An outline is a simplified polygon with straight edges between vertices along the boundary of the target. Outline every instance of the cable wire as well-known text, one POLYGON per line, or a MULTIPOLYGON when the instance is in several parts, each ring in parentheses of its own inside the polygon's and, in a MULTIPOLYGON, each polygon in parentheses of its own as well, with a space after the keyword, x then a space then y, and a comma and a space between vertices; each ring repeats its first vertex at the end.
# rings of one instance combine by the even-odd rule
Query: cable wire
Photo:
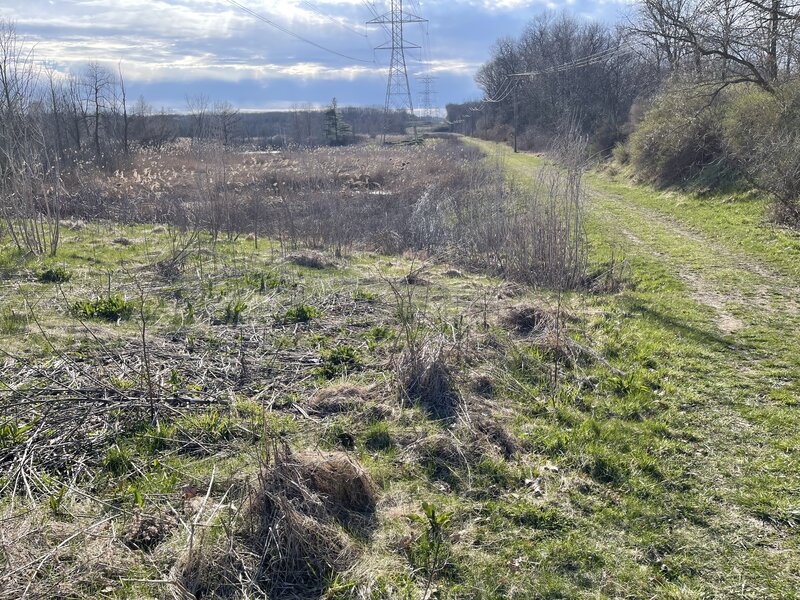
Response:
POLYGON ((311 2, 303 0, 299 4, 309 10, 320 16, 361 37, 367 38, 367 36, 365 32, 357 30, 341 20, 321 10, 318 6, 311 2))
POLYGON ((251 16, 292 37, 298 40, 331 54, 353 61, 370 64, 374 63, 374 60, 370 61, 354 57, 348 55, 326 47, 297 34, 249 8, 235 0, 225 0, 230 4, 245 12, 251 16))
MULTIPOLYGON (((619 56, 625 56, 636 51, 631 45, 626 43, 614 48, 612 48, 565 63, 537 71, 506 74, 504 82, 495 94, 494 98, 484 97, 477 107, 470 107, 470 112, 482 112, 487 105, 502 103, 512 95, 518 88, 523 78, 560 73, 577 68, 582 68, 601 63, 608 59, 619 56)), ((459 119, 472 118, 468 113, 463 113, 459 119)))

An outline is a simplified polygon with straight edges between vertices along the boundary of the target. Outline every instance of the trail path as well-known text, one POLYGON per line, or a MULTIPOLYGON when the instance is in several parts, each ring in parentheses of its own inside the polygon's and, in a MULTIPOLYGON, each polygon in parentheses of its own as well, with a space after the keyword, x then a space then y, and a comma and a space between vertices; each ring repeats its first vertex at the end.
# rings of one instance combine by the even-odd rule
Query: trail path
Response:
MULTIPOLYGON (((686 374, 690 386, 708 391, 686 416, 692 427, 704 432, 704 443, 693 450, 694 470, 701 483, 711 493, 717 509, 709 532, 720 549, 739 547, 754 555, 764 555, 784 576, 796 579, 798 541, 796 528, 800 522, 800 465, 784 449, 797 441, 800 364, 800 311, 797 306, 800 292, 794 279, 775 271, 751 257, 731 250, 709 236, 688 229, 676 219, 627 202, 619 195, 591 191, 593 215, 607 232, 617 232, 630 241, 626 254, 646 253, 661 263, 684 284, 692 299, 708 310, 710 318, 727 343, 727 349, 714 349, 715 358, 706 374, 686 374), (765 473, 773 472, 775 462, 783 460, 794 466, 794 474, 786 476, 785 484, 769 490, 776 500, 775 513, 757 516, 742 496, 759 495, 765 473), (771 391, 783 389, 794 401, 771 399, 771 391)), ((764 588, 756 588, 740 597, 775 597, 764 588)), ((747 572, 738 555, 730 555, 730 565, 747 572)))
MULTIPOLYGON (((683 419, 692 430, 702 432, 700 441, 690 449, 691 470, 699 489, 708 495, 714 510, 709 524, 702 532, 711 553, 722 553, 716 562, 726 567, 700 574, 723 597, 753 598, 800 597, 800 425, 800 281, 717 239, 707 228, 701 233, 681 220, 680 211, 670 204, 662 211, 639 205, 627 194, 610 192, 614 185, 624 189, 626 184, 593 185, 589 182, 590 226, 596 233, 595 243, 618 243, 635 270, 649 264, 661 267, 682 284, 683 289, 663 291, 681 302, 694 301, 709 326, 702 332, 707 360, 702 370, 676 373, 683 419), (768 581, 753 581, 754 564, 762 565, 790 586, 776 591, 768 581)), ((498 145, 481 145, 506 154, 502 163, 520 179, 529 178, 542 160, 532 155, 514 155, 498 145)), ((645 312, 663 310, 663 295, 657 307, 643 295, 635 297, 637 309, 645 312)), ((681 324, 664 317, 664 327, 673 329, 676 337, 687 335, 681 324)))

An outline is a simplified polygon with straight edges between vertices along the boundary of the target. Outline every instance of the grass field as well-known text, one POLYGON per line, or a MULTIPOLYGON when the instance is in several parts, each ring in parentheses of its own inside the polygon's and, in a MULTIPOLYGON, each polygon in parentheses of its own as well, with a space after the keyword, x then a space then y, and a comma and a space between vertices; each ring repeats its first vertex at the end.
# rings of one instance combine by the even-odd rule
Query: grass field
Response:
MULTIPOLYGON (((764 224, 761 202, 686 197, 631 185, 606 173, 588 175, 590 268, 599 273, 613 264, 616 281, 605 291, 562 293, 525 288, 419 253, 389 256, 366 252, 286 252, 269 240, 201 238, 179 271, 157 267, 169 253, 172 233, 164 227, 74 223, 53 260, 21 256, 6 246, 0 255, 0 486, 0 597, 140 598, 289 597, 328 598, 795 598, 800 588, 800 481, 797 418, 800 395, 800 235, 764 224)), ((531 185, 543 159, 472 140, 520 186, 531 185)))

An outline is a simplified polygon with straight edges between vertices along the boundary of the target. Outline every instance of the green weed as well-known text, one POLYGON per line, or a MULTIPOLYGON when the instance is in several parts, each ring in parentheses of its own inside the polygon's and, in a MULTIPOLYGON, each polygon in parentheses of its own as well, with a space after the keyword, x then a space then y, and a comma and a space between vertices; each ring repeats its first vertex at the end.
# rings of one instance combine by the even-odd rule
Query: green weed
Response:
POLYGON ((285 324, 304 323, 309 322, 320 314, 318 310, 312 306, 304 304, 300 304, 289 308, 286 312, 281 315, 275 315, 274 320, 279 323, 285 324))
POLYGON ((438 511, 434 505, 427 502, 422 503, 423 515, 408 515, 409 522, 420 524, 424 527, 422 534, 409 546, 408 555, 411 565, 426 575, 425 592, 421 597, 426 598, 433 580, 441 570, 446 561, 445 532, 450 522, 451 514, 438 511))
POLYGON ((373 293, 359 288, 354 291, 352 296, 354 300, 367 302, 371 303, 377 301, 377 296, 373 293))
POLYGON ((118 294, 110 296, 102 296, 90 301, 82 301, 76 302, 73 306, 73 312, 78 318, 98 319, 111 322, 127 320, 133 316, 135 307, 135 303, 124 298, 122 294, 118 294))
POLYGON ((242 320, 242 316, 247 307, 245 303, 239 300, 228 302, 223 311, 221 322, 227 325, 238 326, 242 320))
POLYGON ((64 283, 70 281, 73 275, 64 267, 52 267, 40 272, 37 276, 37 280, 42 283, 64 283))
POLYGON ((0 448, 6 448, 16 446, 22 443, 26 440, 25 434, 35 425, 35 421, 21 426, 16 424, 15 422, 6 422, 0 429, 0 448))
POLYGON ((323 355, 323 364, 318 370, 319 374, 326 379, 333 379, 347 373, 351 373, 362 368, 362 360, 360 355, 356 349, 348 345, 341 345, 334 348, 323 355))

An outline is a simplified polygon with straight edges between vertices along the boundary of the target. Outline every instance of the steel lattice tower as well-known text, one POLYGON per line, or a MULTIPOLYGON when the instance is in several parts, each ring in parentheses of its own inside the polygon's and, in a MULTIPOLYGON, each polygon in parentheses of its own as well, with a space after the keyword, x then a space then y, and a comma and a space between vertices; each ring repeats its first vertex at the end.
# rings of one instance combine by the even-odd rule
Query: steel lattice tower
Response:
MULTIPOLYGON (((390 12, 368 22, 368 24, 384 26, 391 38, 386 44, 380 46, 375 50, 391 50, 391 55, 384 111, 383 142, 385 143, 391 113, 396 110, 407 110, 414 119, 414 110, 405 57, 405 49, 420 49, 418 45, 406 42, 404 38, 404 25, 408 23, 424 23, 424 19, 404 11, 402 0, 390 0, 390 12)), ((417 139, 416 123, 414 121, 414 139, 417 139)))
POLYGON ((420 106, 421 114, 427 125, 431 125, 434 119, 436 110, 434 105, 436 93, 434 87, 434 83, 436 78, 428 73, 416 77, 422 86, 420 93, 420 106))

